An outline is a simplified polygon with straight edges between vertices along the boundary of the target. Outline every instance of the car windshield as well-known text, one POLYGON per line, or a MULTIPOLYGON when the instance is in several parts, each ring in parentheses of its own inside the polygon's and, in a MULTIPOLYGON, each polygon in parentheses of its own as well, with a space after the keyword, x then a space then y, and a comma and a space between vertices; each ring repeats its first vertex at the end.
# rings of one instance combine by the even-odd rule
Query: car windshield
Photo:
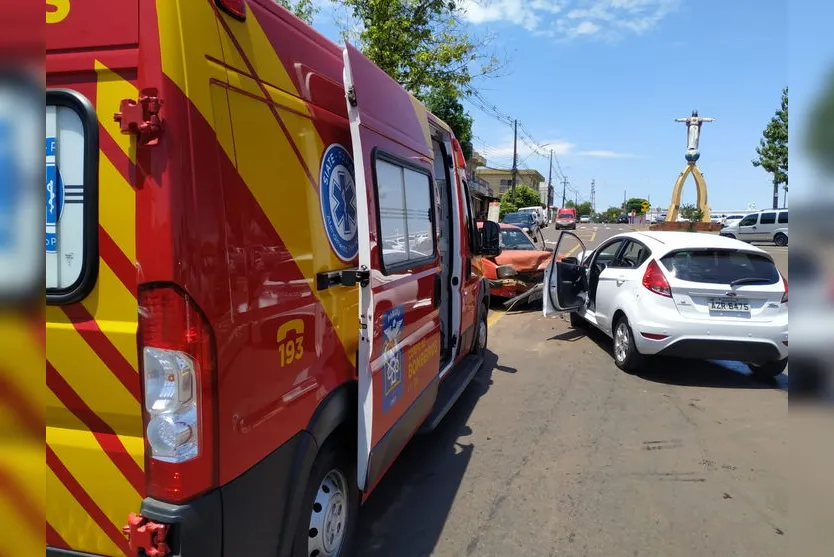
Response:
POLYGON ((562 219, 568 219, 573 218, 573 215, 570 213, 559 213, 557 217, 557 218, 562 219))
POLYGON ((525 233, 517 229, 505 228, 501 230, 500 241, 500 247, 509 250, 536 250, 537 248, 525 233))
POLYGON ((518 223, 523 224, 528 223, 532 221, 532 216, 528 213, 511 213, 504 216, 503 222, 514 224, 518 223))
POLYGON ((661 259, 664 266, 676 279, 692 282, 715 284, 730 284, 734 282, 750 284, 774 284, 780 280, 780 276, 774 263, 766 256, 732 250, 709 249, 707 250, 679 250, 668 254, 661 259))

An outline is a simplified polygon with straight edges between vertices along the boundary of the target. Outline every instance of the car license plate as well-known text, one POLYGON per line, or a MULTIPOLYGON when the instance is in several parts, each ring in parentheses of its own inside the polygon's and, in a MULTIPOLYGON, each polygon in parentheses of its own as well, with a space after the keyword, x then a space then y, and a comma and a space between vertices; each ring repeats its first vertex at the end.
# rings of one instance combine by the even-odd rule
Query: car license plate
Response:
POLYGON ((750 308, 749 301, 744 299, 726 298, 715 298, 710 299, 709 306, 710 310, 717 311, 740 312, 749 312, 750 308))

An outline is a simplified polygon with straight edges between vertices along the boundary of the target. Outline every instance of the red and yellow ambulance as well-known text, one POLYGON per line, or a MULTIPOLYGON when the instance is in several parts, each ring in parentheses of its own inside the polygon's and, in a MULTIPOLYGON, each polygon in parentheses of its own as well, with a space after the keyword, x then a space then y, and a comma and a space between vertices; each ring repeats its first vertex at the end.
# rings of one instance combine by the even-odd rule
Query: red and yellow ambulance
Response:
POLYGON ((358 507, 416 431, 433 429, 479 369, 486 346, 489 291, 472 260, 498 252, 498 231, 493 222, 479 233, 472 218, 461 149, 449 128, 352 46, 341 49, 270 0, 47 0, 46 188, 47 374, 47 555, 213 556, 344 555, 353 535, 358 507))

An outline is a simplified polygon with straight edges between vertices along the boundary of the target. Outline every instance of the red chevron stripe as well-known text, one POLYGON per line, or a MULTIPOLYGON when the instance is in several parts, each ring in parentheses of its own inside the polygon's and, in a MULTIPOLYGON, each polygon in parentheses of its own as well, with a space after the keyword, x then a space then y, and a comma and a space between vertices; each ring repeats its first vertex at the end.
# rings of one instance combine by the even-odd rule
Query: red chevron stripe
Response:
POLYGON ((15 479, 4 469, 0 467, 0 494, 14 504, 23 519, 32 532, 36 534, 40 534, 43 522, 44 510, 38 508, 33 504, 32 499, 21 487, 15 479))
POLYGON ((46 382, 48 387, 58 398, 92 433, 101 447, 110 459, 122 473, 140 496, 144 493, 145 476, 143 471, 129 453, 113 429, 97 415, 83 400, 57 371, 51 363, 47 361, 46 366, 46 382))
POLYGON ((29 434, 40 442, 44 437, 45 425, 45 418, 43 412, 43 408, 39 408, 31 404, 16 385, 7 379, 4 375, 0 375, 0 407, 4 406, 10 409, 13 415, 17 417, 20 424, 26 429, 29 434))
POLYGON ((69 549, 69 545, 60 535, 55 529, 52 525, 47 522, 46 525, 46 545, 51 547, 64 548, 69 549))
POLYGON ((135 369, 103 333, 94 319, 81 303, 63 306, 63 310, 70 320, 76 330, 132 395, 137 401, 141 401, 139 378, 135 369))
POLYGON ((129 543, 122 533, 109 519, 60 460, 51 448, 47 444, 46 449, 46 460, 49 467, 56 476, 93 520, 101 529, 125 555, 130 555, 129 543))
POLYGON ((99 224, 99 254, 108 266, 116 275, 122 283, 135 297, 137 292, 137 273, 135 265, 129 259, 103 227, 99 224))

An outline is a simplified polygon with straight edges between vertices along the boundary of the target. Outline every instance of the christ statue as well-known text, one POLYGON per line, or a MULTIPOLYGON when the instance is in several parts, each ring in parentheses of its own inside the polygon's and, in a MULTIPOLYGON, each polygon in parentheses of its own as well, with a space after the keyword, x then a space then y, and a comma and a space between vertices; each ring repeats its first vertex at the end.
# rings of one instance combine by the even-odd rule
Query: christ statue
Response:
POLYGON ((674 120, 677 122, 683 122, 687 124, 687 151, 698 151, 700 130, 702 123, 707 122, 713 122, 715 118, 698 117, 698 110, 693 110, 691 116, 687 118, 678 118, 674 120))

